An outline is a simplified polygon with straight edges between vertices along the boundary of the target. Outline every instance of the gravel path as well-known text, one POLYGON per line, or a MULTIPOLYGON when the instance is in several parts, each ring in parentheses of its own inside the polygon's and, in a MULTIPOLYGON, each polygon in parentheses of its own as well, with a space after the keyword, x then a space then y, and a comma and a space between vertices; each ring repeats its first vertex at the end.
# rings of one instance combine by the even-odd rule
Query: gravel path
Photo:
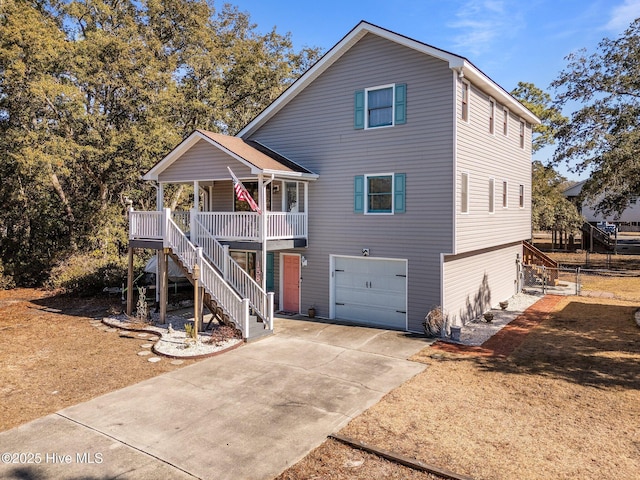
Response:
MULTIPOLYGON (((489 310, 494 314, 494 318, 490 324, 484 320, 482 315, 468 322, 461 327, 460 342, 451 342, 472 346, 480 346, 487 340, 494 335, 505 326, 525 311, 529 307, 535 303, 544 296, 538 295, 519 293, 509 299, 509 305, 504 311, 499 308, 489 310)), ((444 341, 452 341, 445 337, 444 341)))
MULTIPOLYGON (((134 319, 123 314, 103 319, 103 323, 111 327, 126 330, 142 330, 141 336, 147 332, 153 334, 145 338, 154 342, 153 351, 158 354, 175 358, 190 358, 208 356, 228 349, 242 343, 242 339, 234 337, 220 338, 213 342, 212 332, 207 330, 199 333, 197 342, 186 338, 185 324, 193 323, 193 318, 189 318, 187 314, 183 315, 168 315, 165 324, 159 323, 159 318, 157 314, 152 314, 152 322, 148 325, 141 325, 134 319)), ((205 316, 205 325, 208 320, 205 316)))

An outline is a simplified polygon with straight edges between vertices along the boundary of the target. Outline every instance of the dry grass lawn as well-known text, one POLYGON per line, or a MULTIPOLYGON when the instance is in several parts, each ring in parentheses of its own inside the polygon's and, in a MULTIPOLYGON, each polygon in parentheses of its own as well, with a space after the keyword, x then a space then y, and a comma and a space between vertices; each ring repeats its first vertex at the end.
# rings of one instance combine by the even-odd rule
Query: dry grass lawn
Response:
MULTIPOLYGON (((562 299, 550 317, 532 330, 519 347, 507 358, 444 353, 427 347, 412 360, 427 363, 430 367, 383 398, 380 402, 347 425, 340 433, 353 439, 477 479, 638 479, 640 463, 640 332, 632 318, 639 304, 637 278, 626 279, 626 283, 608 284, 597 276, 592 289, 601 291, 613 286, 620 299, 569 297, 562 299)), ((76 299, 53 297, 41 290, 21 289, 0 292, 0 431, 96 396, 179 367, 164 359, 155 365, 136 354, 144 340, 119 337, 117 332, 104 332, 90 325, 90 320, 103 315, 111 308, 120 309, 119 300, 76 299)), ((279 480, 308 479, 433 479, 437 478, 329 440, 279 476, 279 480)))
MULTIPOLYGON (((549 318, 532 331, 518 349, 506 359, 437 353, 431 348, 424 349, 413 360, 428 363, 428 369, 386 396, 382 401, 354 420, 339 433, 375 446, 477 479, 636 479, 640 470, 640 331, 632 319, 638 303, 591 298, 568 297, 561 301, 549 318)), ((329 478, 336 479, 360 478, 341 473, 317 475, 318 469, 332 458, 332 442, 325 442, 320 453, 314 452, 277 479, 329 478)))
MULTIPOLYGON (((621 255, 589 254, 588 266, 585 253, 549 253, 548 255, 563 266, 587 268, 585 273, 581 273, 580 280, 583 293, 598 291, 610 292, 614 294, 617 299, 640 302, 640 255, 621 255), (593 270, 610 270, 606 275, 594 274, 593 270)), ((575 281, 575 275, 561 272, 561 280, 575 281)))
MULTIPOLYGON (((80 299, 65 297, 56 297, 45 291, 30 289, 0 290, 0 432, 7 429, 108 392, 180 367, 173 365, 166 358, 155 364, 137 355, 146 340, 138 338, 122 338, 115 332, 106 332, 91 326, 90 321, 97 317, 102 318, 111 309, 121 310, 120 299, 80 299)), ((195 361, 184 361, 183 367, 195 361)))

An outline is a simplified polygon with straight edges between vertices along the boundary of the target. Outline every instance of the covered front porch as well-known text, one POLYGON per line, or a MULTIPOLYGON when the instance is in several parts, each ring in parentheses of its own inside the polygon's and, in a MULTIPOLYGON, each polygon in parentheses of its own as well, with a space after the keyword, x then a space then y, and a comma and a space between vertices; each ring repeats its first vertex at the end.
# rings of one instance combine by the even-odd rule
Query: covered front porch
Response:
MULTIPOLYGON (((246 339, 250 334, 249 317, 256 317, 264 322, 265 328, 272 330, 273 314, 273 254, 268 251, 306 247, 308 242, 309 186, 318 176, 262 145, 238 138, 199 130, 194 132, 142 177, 154 183, 157 189, 157 211, 129 211, 129 234, 130 266, 133 248, 152 248, 158 250, 157 297, 162 315, 166 298, 162 295, 168 255, 182 266, 189 279, 199 280, 198 287, 216 311, 236 324, 246 339), (192 186, 193 193, 184 210, 166 208, 171 202, 170 191, 186 186, 192 186)), ((128 311, 132 301, 127 298, 128 311)))

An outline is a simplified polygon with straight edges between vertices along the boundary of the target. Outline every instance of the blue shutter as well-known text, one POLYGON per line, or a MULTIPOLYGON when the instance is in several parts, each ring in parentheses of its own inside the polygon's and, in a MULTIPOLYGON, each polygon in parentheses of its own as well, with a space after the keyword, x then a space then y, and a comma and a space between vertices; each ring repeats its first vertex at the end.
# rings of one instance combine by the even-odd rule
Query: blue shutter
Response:
POLYGON ((400 174, 396 173, 394 176, 394 213, 405 213, 406 209, 405 200, 405 192, 406 174, 402 173, 400 174))
POLYGON ((406 84, 397 84, 395 87, 395 124, 397 125, 406 123, 406 84))
POLYGON ((364 175, 360 175, 354 177, 354 213, 364 213, 364 175))
POLYGON ((365 114, 364 107, 365 101, 364 90, 360 90, 355 92, 354 99, 354 129, 364 129, 365 114))
POLYGON ((266 289, 269 293, 274 291, 274 252, 267 252, 266 277, 266 289))

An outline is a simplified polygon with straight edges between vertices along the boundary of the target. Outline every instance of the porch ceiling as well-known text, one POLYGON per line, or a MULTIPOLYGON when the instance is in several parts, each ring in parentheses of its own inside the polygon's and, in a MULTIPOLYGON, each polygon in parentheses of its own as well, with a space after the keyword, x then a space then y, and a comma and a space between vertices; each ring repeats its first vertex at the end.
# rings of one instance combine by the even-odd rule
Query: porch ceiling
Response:
POLYGON ((203 140, 227 155, 248 167, 253 175, 265 174, 285 178, 292 178, 308 180, 316 180, 319 176, 265 146, 255 142, 248 142, 240 138, 201 130, 196 130, 153 167, 143 176, 144 180, 157 180, 161 174, 178 160, 197 143, 203 140))

